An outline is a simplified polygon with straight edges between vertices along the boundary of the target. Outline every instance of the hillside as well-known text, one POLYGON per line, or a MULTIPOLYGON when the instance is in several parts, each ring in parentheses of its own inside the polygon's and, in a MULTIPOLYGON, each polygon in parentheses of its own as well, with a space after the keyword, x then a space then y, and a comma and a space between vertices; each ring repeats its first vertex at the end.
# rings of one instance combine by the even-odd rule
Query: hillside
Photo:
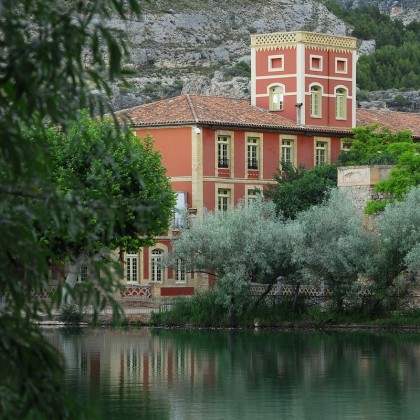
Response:
POLYGON ((387 14, 393 18, 401 19, 405 24, 411 22, 414 20, 420 20, 420 5, 418 0, 337 0, 337 2, 341 4, 347 8, 354 8, 359 7, 363 5, 377 5, 381 11, 387 14))
POLYGON ((113 104, 119 109, 182 93, 192 93, 227 96, 241 98, 249 97, 250 34, 302 30, 344 35, 349 32, 345 24, 326 9, 324 5, 314 0, 254 0, 205 0, 172 2, 159 0, 154 2, 146 8, 141 20, 125 22, 114 20, 111 25, 126 30, 131 46, 131 59, 127 66, 136 73, 130 79, 132 87, 128 89, 115 86, 113 104))
MULTIPOLYGON (((125 66, 134 72, 129 80, 131 87, 115 86, 112 103, 117 110, 184 93, 190 93, 241 98, 249 98, 250 52, 250 35, 256 33, 303 30, 341 35, 348 35, 352 30, 325 7, 320 1, 312 0, 299 1, 295 0, 206 0, 169 2, 168 0, 156 0, 146 5, 142 19, 124 22, 117 20, 111 21, 112 26, 122 29, 128 34, 131 57, 125 66)), ((365 51, 373 51, 374 46, 370 41, 361 43, 361 49, 365 51)))

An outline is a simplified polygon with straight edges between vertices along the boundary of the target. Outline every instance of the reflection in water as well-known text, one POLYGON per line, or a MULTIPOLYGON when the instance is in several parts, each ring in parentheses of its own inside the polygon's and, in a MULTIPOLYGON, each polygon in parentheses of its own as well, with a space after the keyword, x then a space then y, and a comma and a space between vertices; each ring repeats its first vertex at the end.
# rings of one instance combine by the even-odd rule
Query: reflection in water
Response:
POLYGON ((71 393, 97 409, 100 418, 111 419, 139 418, 144 419, 363 419, 416 419, 420 410, 420 334, 400 333, 350 333, 286 332, 270 331, 148 330, 94 329, 90 330, 46 330, 45 334, 64 355, 66 366, 66 379, 71 393))

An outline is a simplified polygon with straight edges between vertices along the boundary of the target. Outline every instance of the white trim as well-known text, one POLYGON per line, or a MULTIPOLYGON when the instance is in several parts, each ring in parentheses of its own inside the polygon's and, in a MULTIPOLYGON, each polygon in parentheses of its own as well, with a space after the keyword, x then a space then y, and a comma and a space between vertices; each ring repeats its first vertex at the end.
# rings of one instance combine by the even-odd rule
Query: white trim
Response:
MULTIPOLYGON (((296 92, 291 92, 287 93, 283 93, 283 96, 295 96, 296 94, 296 92)), ((269 97, 269 93, 265 94, 257 94, 256 97, 269 97)), ((274 86, 278 85, 280 84, 276 84, 274 86)), ((273 86, 272 84, 271 86, 273 86)))
POLYGON ((268 58, 268 71, 271 72, 275 72, 284 71, 284 54, 281 54, 277 55, 269 55, 268 58), (273 67, 272 64, 272 60, 274 59, 281 59, 281 67, 273 67))
POLYGON ((305 45, 299 43, 297 46, 296 55, 297 59, 296 66, 297 64, 296 85, 297 93, 296 98, 296 102, 303 104, 301 108, 301 113, 300 117, 301 119, 300 123, 304 126, 306 121, 305 100, 305 58, 306 56, 305 45))
POLYGON ((279 167, 281 167, 282 158, 283 146, 283 141, 291 141, 292 143, 290 146, 292 157, 292 158, 291 162, 294 167, 297 167, 297 135, 281 134, 279 136, 279 167))
POLYGON ((351 123, 353 128, 356 127, 356 73, 357 55, 356 51, 353 51, 352 54, 352 79, 351 77, 352 87, 351 106, 352 112, 351 123))
POLYGON ((261 76, 257 76, 256 79, 257 80, 277 79, 284 78, 296 78, 296 74, 289 73, 286 75, 275 75, 261 76))
POLYGON ((314 166, 318 166, 316 164, 316 156, 317 148, 316 146, 317 142, 325 143, 326 145, 325 151, 326 153, 325 160, 324 164, 330 164, 331 162, 331 138, 329 137, 317 137, 315 136, 313 141, 314 149, 314 166))
POLYGON ((310 78, 322 79, 326 79, 338 81, 345 81, 352 82, 352 78, 338 77, 333 77, 320 75, 306 74, 305 73, 305 77, 310 78))
POLYGON ((124 271, 124 276, 127 284, 139 284, 139 277, 140 271, 139 273, 140 265, 140 257, 139 252, 135 253, 131 253, 127 252, 125 253, 124 264, 125 264, 124 271), (135 271, 136 273, 135 280, 131 280, 129 282, 128 278, 130 277, 130 279, 133 277, 133 272, 135 271), (133 264, 132 265, 133 259, 136 263, 136 267, 134 269, 133 264), (128 260, 131 260, 130 267, 129 266, 128 260), (128 273, 129 267, 130 269, 130 273, 128 273))
POLYGON ((256 82, 257 78, 256 73, 256 49, 252 48, 251 49, 251 104, 252 106, 256 106, 256 82))
POLYGON ((323 56, 311 54, 309 56, 309 69, 313 71, 323 71, 323 56), (320 66, 318 67, 320 68, 316 68, 312 66, 312 60, 314 59, 319 59, 320 66))

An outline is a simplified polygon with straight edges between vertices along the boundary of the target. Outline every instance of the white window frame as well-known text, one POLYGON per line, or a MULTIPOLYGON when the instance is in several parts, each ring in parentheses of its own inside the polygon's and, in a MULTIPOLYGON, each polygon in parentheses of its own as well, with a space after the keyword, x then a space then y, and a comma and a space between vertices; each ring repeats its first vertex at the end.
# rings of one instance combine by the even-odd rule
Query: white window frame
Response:
POLYGON ((346 151, 346 152, 350 150, 352 142, 348 140, 341 139, 341 143, 340 148, 342 151, 346 151), (347 147, 348 146, 350 147, 347 147))
POLYGON ((323 71, 323 57, 319 55, 312 55, 311 53, 309 61, 309 66, 311 71, 323 71), (314 67, 313 64, 313 59, 319 60, 319 67, 314 67))
POLYGON ((347 58, 337 57, 335 59, 335 72, 339 74, 347 74, 348 72, 348 60, 347 58), (339 63, 344 63, 344 70, 339 70, 339 63))
POLYGON ((225 183, 215 183, 215 212, 224 212, 233 209, 234 205, 234 185, 225 183), (228 198, 226 200, 222 198, 228 198), (226 205, 224 205, 227 204, 227 208, 226 205))
POLYGON ((293 135, 280 135, 280 157, 279 155, 280 167, 283 160, 284 155, 283 151, 285 147, 286 148, 290 149, 291 158, 290 163, 295 167, 297 167, 297 136, 293 135))
POLYGON ((217 138, 217 167, 222 169, 226 169, 230 167, 230 151, 231 137, 228 135, 218 135, 217 138))
POLYGON ((284 71, 284 55, 282 54, 280 55, 272 55, 268 56, 268 65, 269 63, 268 70, 269 72, 284 71), (273 66, 273 61, 279 59, 281 60, 281 65, 282 66, 278 67, 273 66))
POLYGON ((164 253, 164 250, 155 247, 150 250, 150 276, 152 282, 162 284, 165 278, 165 270, 162 265, 162 261, 164 253))
POLYGON ((179 230, 183 228, 186 221, 185 218, 187 210, 187 192, 175 192, 176 196, 176 203, 173 211, 172 230, 179 230))
POLYGON ((175 269, 174 267, 175 281, 177 283, 186 283, 187 278, 187 274, 186 270, 185 261, 181 259, 177 259, 175 269))
POLYGON ((126 252, 125 259, 125 278, 127 283, 134 284, 138 284, 139 276, 139 254, 134 252, 126 252))
POLYGON ((77 282, 83 282, 89 280, 90 272, 90 265, 88 262, 84 262, 80 264, 79 271, 77 275, 77 282))
POLYGON ((314 84, 310 86, 310 116, 313 118, 322 118, 322 95, 323 91, 322 86, 317 84, 314 84))
POLYGON ((269 101, 269 110, 272 111, 283 111, 284 109, 284 104, 285 86, 282 84, 272 84, 267 87, 268 91, 269 101))
POLYGON ((329 138, 319 137, 315 137, 314 140, 314 166, 319 166, 323 165, 328 164, 330 163, 330 159, 331 153, 330 154, 331 146, 331 139, 329 138), (321 154, 322 150, 324 152, 322 162, 321 159, 321 154))
POLYGON ((246 185, 245 188, 245 202, 247 206, 258 197, 262 195, 262 187, 258 185, 246 185))
POLYGON ((348 92, 346 88, 340 86, 335 89, 335 116, 337 120, 347 120, 347 102, 348 92))
POLYGON ((260 164, 259 160, 260 154, 260 141, 261 143, 260 137, 254 136, 247 136, 246 140, 247 146, 246 144, 247 162, 247 169, 255 170, 259 170, 260 168, 260 164))

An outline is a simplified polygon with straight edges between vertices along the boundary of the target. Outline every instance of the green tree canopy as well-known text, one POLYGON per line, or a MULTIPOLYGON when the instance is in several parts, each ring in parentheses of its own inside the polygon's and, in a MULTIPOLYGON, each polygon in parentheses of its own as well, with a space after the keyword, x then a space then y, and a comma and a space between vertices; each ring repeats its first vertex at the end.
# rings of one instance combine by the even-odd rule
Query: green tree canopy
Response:
POLYGON ((284 234, 284 223, 282 217, 276 216, 275 204, 258 199, 246 206, 242 202, 233 210, 226 212, 205 212, 201 220, 195 220, 192 224, 182 231, 180 236, 173 241, 172 264, 179 259, 184 261, 189 271, 202 271, 216 275, 219 301, 229 309, 233 315, 240 313, 249 302, 249 287, 251 282, 258 282, 268 284, 272 284, 276 282, 277 277, 283 273, 287 264, 287 248, 282 246, 284 234))
MULTIPOLYGON (((0 5, 0 193, 0 239, 0 296, 2 300, 0 315, 0 418, 83 418, 84 413, 67 399, 64 390, 63 372, 59 357, 43 337, 36 323, 41 313, 50 313, 56 303, 34 298, 32 292, 39 293, 48 285, 49 257, 57 252, 49 240, 39 240, 43 225, 62 238, 62 249, 75 242, 88 231, 91 218, 84 218, 83 204, 86 196, 85 191, 76 189, 64 196, 50 175, 51 162, 45 123, 58 125, 65 133, 71 124, 80 118, 79 109, 88 108, 92 114, 95 109, 104 112, 107 96, 111 91, 108 82, 124 76, 122 64, 126 51, 122 32, 111 28, 108 21, 111 16, 125 19, 128 14, 139 14, 141 1, 133 0, 50 0, 1 0, 0 5), (37 132, 36 141, 25 134, 28 129, 37 132)), ((100 195, 92 198, 91 207, 103 215, 108 204, 100 195)), ((110 222, 108 237, 112 237, 114 225, 110 222)), ((142 206, 145 213, 149 212, 148 206, 142 206)))
POLYGON ((306 169, 303 165, 296 168, 290 163, 283 163, 282 168, 273 176, 277 184, 271 184, 264 194, 275 203, 277 211, 281 213, 287 218, 294 218, 298 213, 324 201, 328 196, 329 189, 337 186, 337 169, 336 165, 327 165, 317 166, 310 170, 306 169))

